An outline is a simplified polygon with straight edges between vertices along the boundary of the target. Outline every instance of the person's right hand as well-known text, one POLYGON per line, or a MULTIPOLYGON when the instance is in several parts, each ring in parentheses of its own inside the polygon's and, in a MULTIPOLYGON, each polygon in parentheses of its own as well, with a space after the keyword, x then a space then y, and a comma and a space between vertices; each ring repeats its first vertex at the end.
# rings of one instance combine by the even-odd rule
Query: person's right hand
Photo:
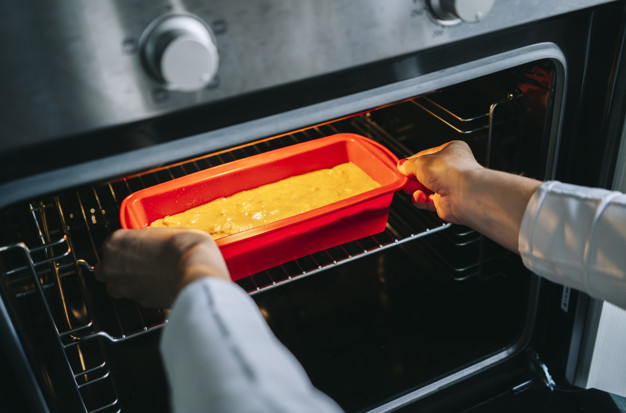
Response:
POLYGON ((151 228, 139 230, 119 230, 110 235, 102 245, 102 260, 95 268, 95 278, 106 283, 107 293, 116 298, 124 297, 134 300, 144 307, 161 308, 169 308, 177 295, 186 285, 200 278, 211 276, 230 280, 230 275, 219 249, 212 238, 207 233, 198 230, 167 228, 151 228))
POLYGON ((412 179, 405 189, 406 192, 412 194, 412 201, 416 207, 436 211, 440 218, 446 221, 456 223, 463 223, 463 215, 462 204, 465 197, 469 195, 467 189, 468 184, 467 175, 473 171, 483 169, 474 157, 472 151, 464 141, 451 141, 440 146, 424 150, 408 158, 400 160, 398 164, 398 170, 412 179))
POLYGON ((398 166, 399 171, 414 179, 413 183, 408 185, 405 190, 411 193, 414 205, 419 208, 435 210, 442 220, 468 226, 478 231, 514 252, 518 252, 518 240, 520 227, 526 206, 535 190, 540 186, 541 182, 530 178, 482 167, 475 159, 468 145, 461 141, 452 141, 438 147, 425 150, 404 160, 399 161, 398 166))

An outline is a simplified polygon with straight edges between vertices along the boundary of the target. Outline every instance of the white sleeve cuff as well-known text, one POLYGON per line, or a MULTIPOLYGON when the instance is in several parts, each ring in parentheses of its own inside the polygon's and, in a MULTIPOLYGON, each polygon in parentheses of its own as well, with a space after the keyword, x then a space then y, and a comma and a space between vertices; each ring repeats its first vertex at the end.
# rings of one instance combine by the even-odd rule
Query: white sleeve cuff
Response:
POLYGON ((577 186, 549 180, 539 187, 527 205, 521 225, 519 237, 519 251, 524 263, 530 270, 552 281, 563 284, 588 293, 595 297, 609 301, 626 308, 626 195, 602 189, 577 186))
POLYGON ((235 283, 208 277, 192 283, 184 288, 175 301, 162 337, 161 351, 170 387, 173 410, 179 413, 204 411, 223 412, 337 412, 341 410, 331 399, 313 387, 304 370, 295 358, 278 340, 270 330, 253 300, 235 283))

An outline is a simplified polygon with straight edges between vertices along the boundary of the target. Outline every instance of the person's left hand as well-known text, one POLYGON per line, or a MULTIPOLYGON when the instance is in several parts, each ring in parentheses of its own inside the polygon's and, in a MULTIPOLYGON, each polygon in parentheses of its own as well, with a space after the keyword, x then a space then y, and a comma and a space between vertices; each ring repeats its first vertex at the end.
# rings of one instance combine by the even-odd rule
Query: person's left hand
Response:
POLYGON ((198 279, 209 276, 230 280, 229 272, 219 249, 212 238, 207 233, 197 230, 166 228, 153 228, 140 230, 117 230, 102 245, 102 260, 95 268, 95 278, 105 283, 108 293, 115 298, 125 297, 134 300, 144 307, 161 308, 169 308, 177 295, 186 285, 198 279))

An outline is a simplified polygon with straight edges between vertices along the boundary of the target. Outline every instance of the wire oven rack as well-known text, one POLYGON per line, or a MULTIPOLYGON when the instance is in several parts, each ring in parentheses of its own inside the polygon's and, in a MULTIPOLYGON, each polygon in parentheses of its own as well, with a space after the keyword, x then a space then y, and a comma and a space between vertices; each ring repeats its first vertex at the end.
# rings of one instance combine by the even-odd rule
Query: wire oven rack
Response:
MULTIPOLYGON (((77 388, 85 400, 89 392, 102 392, 102 386, 112 395, 105 404, 96 406, 85 405, 85 411, 94 412, 119 411, 119 403, 105 358, 96 348, 101 340, 118 343, 150 332, 166 324, 166 310, 149 310, 127 300, 109 299, 102 285, 93 278, 90 265, 99 261, 99 246, 107 235, 119 227, 119 206, 123 198, 137 190, 184 175, 237 159, 292 144, 340 132, 352 131, 378 140, 400 157, 407 157, 421 148, 411 148, 405 143, 420 140, 411 138, 412 126, 402 125, 396 128, 381 126, 376 111, 348 119, 230 149, 118 180, 78 189, 29 203, 28 212, 36 230, 37 245, 30 246, 20 243, 0 248, 0 258, 15 265, 1 274, 5 289, 17 299, 34 295, 41 297, 50 323, 56 328, 59 346, 63 349, 77 388)), ((297 259, 238 281, 248 293, 253 294, 305 277, 382 250, 428 237, 423 244, 449 268, 453 278, 460 280, 479 274, 485 263, 494 258, 487 254, 484 239, 469 229, 445 223, 432 214, 415 210, 406 194, 398 193, 394 198, 387 227, 384 232, 297 259), (454 263, 451 257, 468 256, 454 263)), ((401 104, 414 116, 426 122, 434 122, 460 135, 463 140, 482 142, 485 164, 490 165, 493 137, 496 123, 494 114, 499 105, 507 105, 519 99, 519 95, 511 93, 504 99, 491 105, 488 111, 469 118, 461 117, 436 102, 436 96, 418 98, 401 104)), ((425 140, 424 147, 432 145, 425 140)), ((481 148, 473 148, 480 154, 481 148)))

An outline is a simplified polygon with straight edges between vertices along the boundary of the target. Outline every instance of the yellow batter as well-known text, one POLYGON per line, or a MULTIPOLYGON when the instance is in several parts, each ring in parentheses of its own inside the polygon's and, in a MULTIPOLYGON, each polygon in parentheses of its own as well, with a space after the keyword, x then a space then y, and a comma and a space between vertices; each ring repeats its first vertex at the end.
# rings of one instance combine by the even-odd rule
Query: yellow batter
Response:
POLYGON ((249 190, 243 191, 226 198, 220 198, 178 214, 167 216, 152 223, 149 227, 181 227, 202 229, 216 239, 317 208, 364 192, 379 187, 379 184, 353 163, 343 163, 332 168, 319 170, 295 176, 249 190))

